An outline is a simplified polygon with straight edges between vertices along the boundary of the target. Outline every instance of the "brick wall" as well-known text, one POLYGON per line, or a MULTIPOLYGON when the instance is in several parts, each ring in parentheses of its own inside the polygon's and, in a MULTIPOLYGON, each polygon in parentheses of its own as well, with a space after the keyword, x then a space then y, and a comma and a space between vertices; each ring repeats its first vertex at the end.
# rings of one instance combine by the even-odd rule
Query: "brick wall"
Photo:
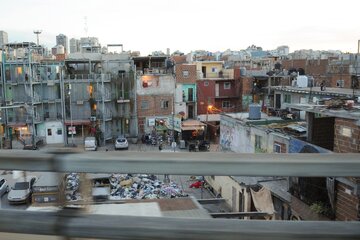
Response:
POLYGON ((354 195, 349 187, 343 183, 337 182, 336 187, 336 201, 335 208, 336 216, 336 220, 345 221, 359 221, 360 219, 359 213, 360 211, 359 209, 360 203, 359 197, 354 195))
POLYGON ((311 75, 315 76, 320 75, 326 75, 326 74, 328 70, 329 61, 328 59, 316 60, 308 59, 310 60, 302 59, 298 59, 294 60, 283 60, 281 63, 283 68, 288 70, 292 68, 296 68, 297 69, 301 68, 305 70, 305 74, 307 75, 311 75))
POLYGON ((145 96, 139 96, 138 94, 137 99, 138 97, 137 104, 138 116, 139 118, 143 117, 152 116, 157 116, 170 115, 172 111, 173 107, 172 108, 173 100, 173 96, 171 95, 165 95, 145 96), (167 99, 168 103, 168 108, 161 108, 161 101, 162 101, 167 99), (147 101, 148 103, 148 108, 146 109, 142 109, 141 106, 142 101, 147 101))
POLYGON ((202 114, 206 114, 208 104, 216 105, 215 104, 215 81, 211 80, 197 80, 196 85, 197 83, 197 109, 198 115, 202 114), (206 87, 205 82, 209 83, 206 87))
MULTIPOLYGON (((360 126, 355 125, 355 120, 340 118, 336 118, 335 123, 334 152, 343 153, 360 153, 360 126)), ((360 200, 359 196, 354 195, 353 188, 337 181, 336 188, 336 205, 335 203, 336 219, 339 220, 360 220, 360 200)), ((360 184, 359 178, 346 178, 354 184, 360 184)))
POLYGON ((195 83, 197 78, 196 71, 196 65, 182 64, 178 64, 180 65, 176 65, 176 79, 177 83, 193 84, 195 83), (188 77, 184 77, 183 75, 183 71, 188 71, 189 75, 188 77))
POLYGON ((360 151, 360 126, 355 125, 355 120, 346 119, 342 118, 336 118, 335 123, 334 151, 336 152, 343 153, 359 153, 360 151))
POLYGON ((248 95, 252 93, 253 87, 253 79, 248 77, 242 77, 240 78, 241 86, 241 91, 242 95, 248 95))

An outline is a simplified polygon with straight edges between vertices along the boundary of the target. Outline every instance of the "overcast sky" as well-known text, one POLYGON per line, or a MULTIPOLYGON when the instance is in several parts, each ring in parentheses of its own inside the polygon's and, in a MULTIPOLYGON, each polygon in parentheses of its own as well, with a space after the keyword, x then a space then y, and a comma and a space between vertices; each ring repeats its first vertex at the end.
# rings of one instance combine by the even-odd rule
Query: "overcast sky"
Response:
POLYGON ((315 0, 258 0, 254 1, 226 0, 217 1, 213 0, 55 0, 1 0, 0 29, 6 31, 11 42, 31 41, 36 42, 36 37, 32 31, 41 28, 40 43, 50 47, 55 46, 55 36, 61 33, 67 35, 69 39, 73 37, 78 38, 86 36, 98 37, 102 45, 113 43, 122 43, 125 50, 140 51, 143 56, 157 50, 165 52, 167 47, 172 51, 179 50, 186 53, 192 50, 202 49, 212 51, 237 50, 244 49, 252 44, 263 47, 267 51, 282 45, 288 45, 291 52, 298 49, 339 50, 346 52, 356 52, 358 39, 360 39, 360 24, 358 12, 360 5, 360 0, 329 0, 325 1, 315 0), (87 20, 87 34, 85 30, 85 16, 87 20))

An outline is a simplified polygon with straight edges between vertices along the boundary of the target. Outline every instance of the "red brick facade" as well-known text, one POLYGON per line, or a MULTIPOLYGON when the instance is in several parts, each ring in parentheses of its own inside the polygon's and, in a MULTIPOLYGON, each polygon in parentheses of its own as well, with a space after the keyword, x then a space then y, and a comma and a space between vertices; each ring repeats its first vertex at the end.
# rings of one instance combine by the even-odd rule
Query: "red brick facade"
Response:
POLYGON ((176 65, 176 82, 178 83, 191 84, 195 84, 197 79, 196 66, 197 65, 183 64, 178 64, 180 65, 176 65))
POLYGON ((144 133, 144 126, 146 123, 145 121, 146 117, 157 116, 162 116, 171 115, 171 114, 173 110, 172 108, 173 104, 173 95, 160 95, 148 96, 150 95, 140 96, 138 94, 137 99, 137 103, 138 121, 139 133, 144 133), (147 102, 147 107, 143 109, 142 106, 144 106, 143 102, 147 102), (167 107, 164 106, 164 101, 168 101, 167 107))
POLYGON ((301 68, 305 70, 305 74, 313 76, 315 81, 315 85, 318 86, 324 81, 327 87, 337 88, 340 87, 347 88, 351 88, 351 76, 349 72, 349 68, 350 68, 349 64, 335 64, 331 63, 328 59, 316 60, 297 59, 295 60, 286 60, 282 61, 282 67, 288 70, 292 68, 298 69, 301 68), (343 84, 338 82, 338 80, 344 80, 343 84))
POLYGON ((360 151, 360 126, 355 125, 355 120, 351 120, 342 118, 336 118, 335 121, 335 131, 334 148, 334 152, 345 153, 359 153, 360 151), (348 136, 349 130, 351 135, 349 135, 348 136))
POLYGON ((336 188, 336 202, 335 206, 336 220, 345 221, 359 221, 360 219, 360 202, 359 197, 354 195, 352 189, 348 186, 342 183, 338 182, 337 181, 336 188))
POLYGON ((214 101, 215 91, 215 81, 211 80, 197 80, 196 85, 197 83, 197 111, 199 115, 202 114, 206 114, 207 112, 207 108, 208 104, 215 105, 215 99, 214 101))
MULTIPOLYGON (((355 120, 346 119, 342 118, 335 118, 335 131, 334 148, 334 152, 343 153, 360 153, 360 127, 355 124, 355 120)), ((336 188, 336 202, 335 207, 336 215, 336 219, 344 221, 349 220, 353 220, 360 221, 360 200, 359 193, 355 193, 353 188, 337 181, 336 188)), ((359 178, 347 178, 351 183, 355 184, 360 184, 359 178)))

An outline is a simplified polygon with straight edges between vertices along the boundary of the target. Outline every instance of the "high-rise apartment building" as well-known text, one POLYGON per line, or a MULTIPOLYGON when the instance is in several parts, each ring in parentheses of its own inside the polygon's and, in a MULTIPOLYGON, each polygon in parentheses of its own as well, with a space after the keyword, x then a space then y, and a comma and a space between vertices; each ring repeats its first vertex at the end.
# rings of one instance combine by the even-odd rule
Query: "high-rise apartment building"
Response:
POLYGON ((73 53, 80 52, 80 41, 78 39, 72 38, 70 40, 70 53, 73 53))
POLYGON ((56 36, 56 45, 60 45, 64 46, 65 50, 65 53, 67 53, 69 48, 68 47, 68 40, 67 36, 63 34, 60 34, 56 36))
POLYGON ((0 31, 0 48, 4 47, 2 46, 8 43, 8 36, 7 32, 3 31, 0 31))

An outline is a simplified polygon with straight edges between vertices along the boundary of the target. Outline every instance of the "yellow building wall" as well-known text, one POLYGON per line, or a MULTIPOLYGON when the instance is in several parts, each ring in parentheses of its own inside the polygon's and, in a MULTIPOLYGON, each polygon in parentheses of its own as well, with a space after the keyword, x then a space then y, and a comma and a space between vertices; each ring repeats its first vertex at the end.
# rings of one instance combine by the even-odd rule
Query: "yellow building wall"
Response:
POLYGON ((214 176, 215 179, 214 179, 210 177, 206 177, 206 180, 209 185, 214 189, 215 193, 221 194, 222 198, 226 200, 227 205, 231 208, 233 212, 238 212, 240 211, 239 206, 240 199, 239 198, 240 194, 238 193, 243 192, 244 199, 244 207, 243 211, 246 212, 250 212, 251 210, 251 197, 250 193, 246 192, 246 188, 241 186, 239 183, 232 178, 228 176, 214 176), (233 196, 233 186, 236 190, 236 196, 234 199, 233 196), (233 203, 233 198, 235 201, 234 205, 233 203), (233 209, 232 206, 236 206, 233 209))

